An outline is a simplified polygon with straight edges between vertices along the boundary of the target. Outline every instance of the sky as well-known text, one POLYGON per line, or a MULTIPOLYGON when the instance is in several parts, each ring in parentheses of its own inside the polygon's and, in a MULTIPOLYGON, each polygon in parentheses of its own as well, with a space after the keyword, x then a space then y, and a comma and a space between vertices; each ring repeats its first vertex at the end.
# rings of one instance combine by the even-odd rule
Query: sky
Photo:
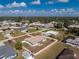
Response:
POLYGON ((79 0, 0 0, 0 16, 79 16, 79 0))

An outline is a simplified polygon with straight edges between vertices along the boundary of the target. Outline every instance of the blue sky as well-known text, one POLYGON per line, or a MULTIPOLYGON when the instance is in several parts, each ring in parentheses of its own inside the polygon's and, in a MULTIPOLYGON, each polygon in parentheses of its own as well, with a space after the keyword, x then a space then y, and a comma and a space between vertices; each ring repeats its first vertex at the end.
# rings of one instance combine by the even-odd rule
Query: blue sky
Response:
POLYGON ((79 16, 79 0, 0 0, 0 16, 79 16))

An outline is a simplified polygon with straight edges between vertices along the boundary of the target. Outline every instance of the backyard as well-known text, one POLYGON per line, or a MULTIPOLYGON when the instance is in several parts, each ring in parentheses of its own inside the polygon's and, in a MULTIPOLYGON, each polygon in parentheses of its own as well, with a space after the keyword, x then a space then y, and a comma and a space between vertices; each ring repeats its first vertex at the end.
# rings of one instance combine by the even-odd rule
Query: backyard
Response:
POLYGON ((29 28, 27 32, 30 33, 42 30, 40 29, 35 28, 31 27, 33 28, 29 28))
POLYGON ((52 59, 50 58, 55 59, 60 52, 66 47, 59 42, 57 42, 57 43, 53 45, 49 48, 43 52, 36 56, 34 57, 37 59, 52 59))
POLYGON ((10 34, 14 37, 19 36, 21 35, 24 35, 26 33, 22 33, 20 30, 14 30, 14 32, 10 34))

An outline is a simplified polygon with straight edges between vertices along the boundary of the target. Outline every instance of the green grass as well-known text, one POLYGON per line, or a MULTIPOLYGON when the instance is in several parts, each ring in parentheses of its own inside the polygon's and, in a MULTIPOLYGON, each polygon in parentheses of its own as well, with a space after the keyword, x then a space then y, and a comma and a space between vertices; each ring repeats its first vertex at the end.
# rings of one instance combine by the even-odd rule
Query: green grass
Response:
POLYGON ((14 37, 19 36, 24 34, 26 33, 23 33, 19 30, 15 30, 13 31, 15 32, 10 34, 14 37))
POLYGON ((13 39, 16 41, 22 41, 27 38, 31 36, 26 35, 18 38, 13 39))
POLYGON ((50 30, 47 29, 41 32, 46 32, 50 30))
POLYGON ((57 43, 49 48, 49 49, 46 50, 35 57, 37 59, 55 59, 60 52, 66 47, 64 46, 59 42, 57 43))
POLYGON ((2 40, 6 39, 2 34, 1 32, 0 34, 0 40, 2 40))
POLYGON ((35 28, 29 28, 28 31, 29 33, 39 31, 39 28, 38 30, 35 28))
POLYGON ((60 33, 56 36, 56 40, 57 39, 60 41, 64 40, 65 34, 65 32, 63 31, 57 31, 60 33))
POLYGON ((18 55, 17 55, 16 59, 24 59, 22 56, 22 51, 17 51, 18 55))

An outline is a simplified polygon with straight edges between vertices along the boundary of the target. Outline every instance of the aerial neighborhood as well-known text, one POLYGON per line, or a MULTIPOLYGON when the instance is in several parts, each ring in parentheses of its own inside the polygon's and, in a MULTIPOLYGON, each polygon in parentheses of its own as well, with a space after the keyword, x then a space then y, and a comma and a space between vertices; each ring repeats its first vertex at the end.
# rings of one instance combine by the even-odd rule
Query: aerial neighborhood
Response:
MULTIPOLYGON (((2 21, 0 21, 0 59, 52 59, 50 58, 55 59, 64 59, 64 58, 68 59, 72 58, 70 59, 78 59, 79 57, 79 20, 75 20, 72 18, 74 20, 63 20, 65 21, 59 20, 53 20, 49 21, 49 19, 47 23, 46 20, 45 22, 41 22, 41 21, 37 19, 37 21, 33 21, 28 19, 27 17, 25 20, 16 21, 6 20, 6 19, 2 21)), ((53 18, 56 19, 58 18, 53 18)), ((22 19, 24 19, 23 17, 22 19)), ((53 19, 52 17, 51 19, 53 19)), ((69 17, 68 19, 70 19, 69 17)), ((45 20, 43 20, 41 20, 43 21, 45 20)))
POLYGON ((0 59, 79 59, 79 0, 0 0, 0 59))

